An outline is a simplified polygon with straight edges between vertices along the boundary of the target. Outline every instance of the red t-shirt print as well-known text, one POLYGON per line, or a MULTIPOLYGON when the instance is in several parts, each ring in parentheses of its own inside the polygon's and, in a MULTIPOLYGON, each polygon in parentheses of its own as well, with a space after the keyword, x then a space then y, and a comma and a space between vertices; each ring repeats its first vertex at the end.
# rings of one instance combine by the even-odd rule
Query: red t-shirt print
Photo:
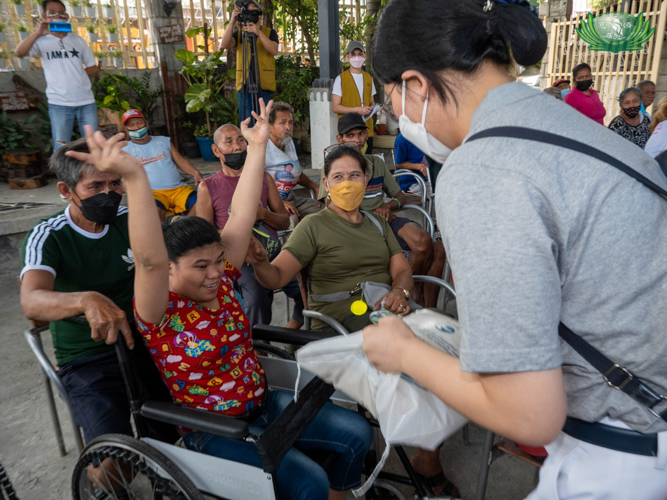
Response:
POLYGON ((239 270, 225 262, 225 273, 222 277, 218 293, 221 309, 213 310, 192 302, 173 291, 169 293, 170 303, 160 325, 149 324, 141 320, 135 311, 137 325, 147 347, 175 401, 182 405, 235 415, 241 415, 256 407, 264 398, 266 387, 264 372, 254 352, 249 323, 235 295, 233 284, 240 276, 239 270))

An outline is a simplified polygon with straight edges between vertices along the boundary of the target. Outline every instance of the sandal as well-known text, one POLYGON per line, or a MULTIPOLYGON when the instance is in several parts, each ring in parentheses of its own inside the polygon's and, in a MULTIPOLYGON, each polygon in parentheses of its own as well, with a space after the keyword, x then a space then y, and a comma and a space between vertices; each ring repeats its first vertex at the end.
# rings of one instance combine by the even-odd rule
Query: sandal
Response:
POLYGON ((429 486, 437 496, 446 495, 455 498, 460 498, 459 492, 456 486, 446 478, 443 470, 437 474, 430 477, 426 477, 416 472, 415 473, 420 480, 426 485, 429 486), (441 486, 443 490, 436 494, 434 489, 439 489, 441 486))

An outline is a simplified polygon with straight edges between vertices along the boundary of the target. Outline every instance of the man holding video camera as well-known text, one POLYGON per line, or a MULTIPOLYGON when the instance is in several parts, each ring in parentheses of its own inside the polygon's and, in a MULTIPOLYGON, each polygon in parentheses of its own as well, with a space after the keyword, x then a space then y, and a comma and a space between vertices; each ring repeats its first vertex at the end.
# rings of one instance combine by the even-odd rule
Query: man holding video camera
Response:
POLYGON ((42 4, 42 21, 32 34, 18 45, 15 50, 15 55, 20 58, 34 55, 40 57, 47 84, 46 92, 49 108, 54 151, 71 141, 72 132, 75 117, 78 123, 81 134, 84 135, 84 125, 90 125, 97 131, 97 109, 89 77, 97 73, 96 61, 86 41, 80 36, 72 32, 65 6, 61 0, 44 0, 42 4))
POLYGON ((261 6, 257 2, 250 0, 236 0, 231 20, 222 37, 220 49, 226 49, 237 48, 236 65, 236 83, 238 94, 239 111, 240 121, 250 117, 253 109, 253 97, 244 87, 249 77, 250 72, 254 70, 254 65, 258 65, 259 82, 259 92, 257 99, 261 97, 267 104, 276 88, 275 71, 275 57, 278 53, 279 47, 279 39, 278 34, 274 29, 263 27, 262 12, 261 6), (248 51, 244 58, 243 42, 244 34, 256 37, 256 45, 257 61, 248 51), (236 20, 240 25, 239 29, 234 29, 236 20))

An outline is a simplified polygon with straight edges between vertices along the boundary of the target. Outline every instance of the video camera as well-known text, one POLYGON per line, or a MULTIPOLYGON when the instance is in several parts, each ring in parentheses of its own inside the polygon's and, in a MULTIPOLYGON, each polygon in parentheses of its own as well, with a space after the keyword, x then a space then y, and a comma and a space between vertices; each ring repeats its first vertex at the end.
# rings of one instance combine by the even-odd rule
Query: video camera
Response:
POLYGON ((259 19, 263 12, 260 4, 252 0, 236 0, 234 3, 235 7, 240 8, 241 12, 238 17, 239 22, 243 24, 247 23, 251 23, 255 24, 258 23, 259 19), (258 8, 256 9, 250 9, 248 5, 252 4, 258 8))

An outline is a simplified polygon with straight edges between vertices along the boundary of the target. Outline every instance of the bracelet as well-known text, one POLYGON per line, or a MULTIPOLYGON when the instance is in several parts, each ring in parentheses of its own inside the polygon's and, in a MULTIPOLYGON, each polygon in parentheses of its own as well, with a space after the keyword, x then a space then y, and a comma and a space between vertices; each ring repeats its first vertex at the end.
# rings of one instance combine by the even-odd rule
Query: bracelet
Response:
POLYGON ((396 201, 398 203, 398 207, 399 209, 401 208, 401 204, 400 202, 397 198, 393 198, 393 201, 396 201))

